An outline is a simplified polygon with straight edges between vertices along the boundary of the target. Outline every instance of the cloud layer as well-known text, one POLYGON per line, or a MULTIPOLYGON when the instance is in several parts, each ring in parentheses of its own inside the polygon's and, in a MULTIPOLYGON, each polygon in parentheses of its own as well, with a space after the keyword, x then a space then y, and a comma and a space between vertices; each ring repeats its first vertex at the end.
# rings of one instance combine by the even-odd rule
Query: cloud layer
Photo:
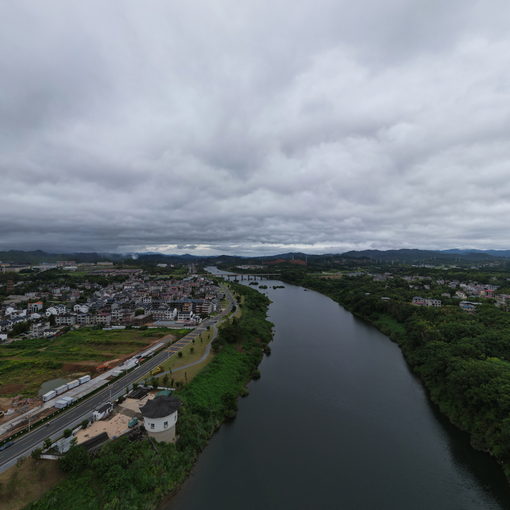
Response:
POLYGON ((265 253, 298 249, 310 252, 340 251, 355 248, 446 247, 509 248, 510 199, 510 37, 507 30, 510 13, 509 2, 449 1, 362 0, 355 3, 340 0, 215 2, 119 1, 18 1, 0 3, 0 169, 2 193, 0 203, 0 248, 70 250, 265 253))

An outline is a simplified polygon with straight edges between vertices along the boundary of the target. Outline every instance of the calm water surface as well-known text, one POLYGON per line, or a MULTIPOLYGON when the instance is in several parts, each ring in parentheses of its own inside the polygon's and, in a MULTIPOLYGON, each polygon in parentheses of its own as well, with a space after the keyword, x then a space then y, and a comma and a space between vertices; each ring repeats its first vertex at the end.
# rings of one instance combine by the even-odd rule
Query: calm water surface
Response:
POLYGON ((238 417, 233 423, 222 427, 203 452, 191 476, 176 496, 164 506, 164 510, 272 510, 337 509, 342 510, 389 509, 393 510, 490 509, 510 508, 510 494, 501 470, 488 456, 472 450, 466 438, 446 423, 429 404, 420 383, 412 376, 397 346, 375 329, 358 320, 333 301, 317 293, 287 284, 285 289, 265 291, 273 301, 268 316, 276 326, 271 356, 265 358, 260 367, 262 379, 249 385, 250 395, 240 401, 238 417))

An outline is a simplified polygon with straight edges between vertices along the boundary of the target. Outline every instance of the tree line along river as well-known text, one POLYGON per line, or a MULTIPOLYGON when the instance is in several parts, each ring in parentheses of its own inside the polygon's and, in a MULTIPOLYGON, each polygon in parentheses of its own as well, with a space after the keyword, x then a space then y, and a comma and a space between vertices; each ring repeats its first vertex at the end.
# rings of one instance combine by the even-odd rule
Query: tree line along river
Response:
POLYGON ((250 395, 240 401, 237 419, 219 430, 202 454, 190 477, 175 497, 162 507, 166 510, 280 510, 284 509, 399 510, 457 510, 510 508, 510 491, 500 468, 490 457, 471 448, 466 436, 452 427, 431 406, 420 383, 410 372, 397 345, 375 329, 358 320, 332 300, 318 293, 287 284, 283 289, 272 289, 272 285, 281 282, 264 282, 270 286, 265 292, 270 298, 269 318, 275 326, 272 354, 264 359, 260 367, 262 378, 249 386, 250 395))

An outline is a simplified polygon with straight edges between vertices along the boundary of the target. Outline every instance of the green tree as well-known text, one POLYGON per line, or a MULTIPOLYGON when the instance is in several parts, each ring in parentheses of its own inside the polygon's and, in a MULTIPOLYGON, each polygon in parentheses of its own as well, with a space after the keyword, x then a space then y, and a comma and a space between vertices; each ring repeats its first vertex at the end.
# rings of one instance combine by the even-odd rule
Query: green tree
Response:
POLYGON ((30 327, 30 325, 28 321, 24 321, 18 323, 14 325, 11 332, 12 336, 17 336, 23 333, 25 333, 29 331, 30 327))
POLYGON ((74 446, 59 460, 59 464, 62 470, 67 473, 78 473, 89 467, 90 463, 90 457, 85 447, 78 445, 79 446, 74 446))

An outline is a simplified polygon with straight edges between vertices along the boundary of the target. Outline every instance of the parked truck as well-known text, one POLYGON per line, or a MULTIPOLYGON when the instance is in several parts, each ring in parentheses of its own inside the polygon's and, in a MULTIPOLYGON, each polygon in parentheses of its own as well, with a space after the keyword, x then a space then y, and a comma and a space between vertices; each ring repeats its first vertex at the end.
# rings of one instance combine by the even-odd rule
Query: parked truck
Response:
POLYGON ((56 394, 59 395, 63 393, 68 390, 68 386, 69 385, 65 384, 60 386, 56 388, 55 387, 56 394))
POLYGON ((56 396, 57 394, 58 393, 54 390, 52 390, 42 395, 42 398, 43 402, 46 402, 50 400, 56 396))
POLYGON ((77 379, 75 379, 67 384, 68 389, 72 389, 79 386, 80 384, 79 380, 77 379))
POLYGON ((63 399, 60 399, 55 402, 54 407, 58 409, 62 409, 66 407, 67 407, 68 403, 67 401, 63 399))

